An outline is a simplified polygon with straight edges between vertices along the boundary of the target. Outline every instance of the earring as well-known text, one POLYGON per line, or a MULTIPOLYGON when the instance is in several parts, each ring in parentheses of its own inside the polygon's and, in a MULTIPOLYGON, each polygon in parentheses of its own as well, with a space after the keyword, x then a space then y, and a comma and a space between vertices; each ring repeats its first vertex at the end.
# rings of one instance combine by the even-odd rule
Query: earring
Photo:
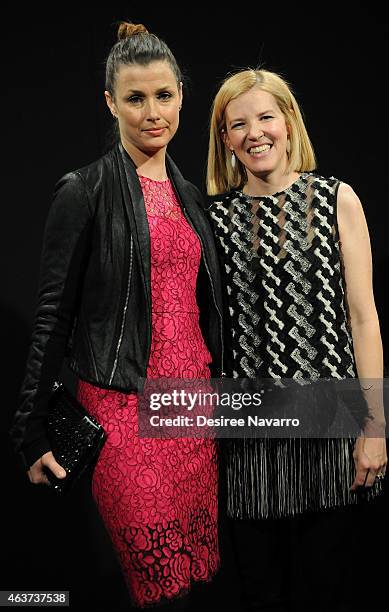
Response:
POLYGON ((288 137, 286 147, 286 151, 288 155, 290 154, 291 146, 289 138, 288 137))
POLYGON ((231 150, 231 163, 232 169, 235 169, 236 163, 236 159, 235 154, 233 150, 231 150))

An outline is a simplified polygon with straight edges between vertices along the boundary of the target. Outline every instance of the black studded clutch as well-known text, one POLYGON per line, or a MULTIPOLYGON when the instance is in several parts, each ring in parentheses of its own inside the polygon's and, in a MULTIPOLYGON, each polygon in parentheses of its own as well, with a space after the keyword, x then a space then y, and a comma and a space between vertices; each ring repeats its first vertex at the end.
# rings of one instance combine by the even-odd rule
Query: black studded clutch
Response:
POLYGON ((103 428, 85 409, 61 382, 56 382, 49 401, 48 420, 48 437, 54 457, 67 473, 64 479, 57 478, 47 467, 45 472, 54 490, 59 493, 64 493, 68 491, 86 470, 96 459, 106 439, 106 433, 103 428))

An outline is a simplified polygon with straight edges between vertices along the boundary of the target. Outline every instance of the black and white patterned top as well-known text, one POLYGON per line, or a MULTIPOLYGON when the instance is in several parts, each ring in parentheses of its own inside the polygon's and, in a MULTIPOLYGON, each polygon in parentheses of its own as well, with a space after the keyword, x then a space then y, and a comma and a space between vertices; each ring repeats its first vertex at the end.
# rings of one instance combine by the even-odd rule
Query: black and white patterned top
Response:
MULTIPOLYGON (((356 373, 348 311, 336 211, 337 193, 340 182, 334 178, 325 178, 314 173, 303 173, 290 187, 272 195, 250 197, 237 190, 213 197, 208 210, 214 229, 224 279, 225 339, 225 367, 227 375, 234 378, 285 378, 297 381, 355 377, 356 373)), ((224 440, 222 445, 227 487, 227 513, 230 517, 250 519, 291 516, 307 511, 357 503, 366 497, 370 500, 382 491, 380 480, 364 496, 350 491, 355 475, 353 452, 355 438, 306 438, 249 438, 224 440)))
POLYGON ((316 379, 323 377, 343 378, 356 376, 350 329, 348 323, 344 281, 336 216, 336 201, 339 181, 333 178, 327 179, 312 173, 303 173, 290 187, 274 195, 250 197, 237 190, 213 198, 209 211, 214 227, 227 292, 226 299, 227 359, 232 356, 229 375, 235 377, 272 377, 316 379))

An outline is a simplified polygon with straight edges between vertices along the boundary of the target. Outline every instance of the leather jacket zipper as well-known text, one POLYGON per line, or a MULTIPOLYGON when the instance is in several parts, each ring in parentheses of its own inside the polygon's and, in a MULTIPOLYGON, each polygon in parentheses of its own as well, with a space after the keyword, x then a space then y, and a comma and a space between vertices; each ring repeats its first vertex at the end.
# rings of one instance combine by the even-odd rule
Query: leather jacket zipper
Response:
POLYGON ((130 241, 130 261, 129 272, 128 276, 127 289, 125 303, 123 311, 122 318, 120 333, 117 345, 115 354, 115 358, 109 382, 111 385, 116 370, 120 348, 123 337, 124 329, 126 314, 128 306, 132 274, 133 254, 133 238, 131 234, 130 241))

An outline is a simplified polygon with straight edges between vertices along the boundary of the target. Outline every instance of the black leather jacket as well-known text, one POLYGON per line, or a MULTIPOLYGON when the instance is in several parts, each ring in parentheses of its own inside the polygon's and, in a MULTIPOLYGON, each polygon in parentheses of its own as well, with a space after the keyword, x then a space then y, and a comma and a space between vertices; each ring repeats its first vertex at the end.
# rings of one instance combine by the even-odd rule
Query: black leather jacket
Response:
MULTIPOLYGON (((139 377, 145 378, 151 346, 150 238, 143 196, 135 165, 121 144, 117 144, 111 151, 91 165, 65 175, 57 184, 45 228, 41 261, 37 310, 24 381, 21 389, 20 402, 10 434, 26 469, 51 448, 46 436, 47 406, 53 383, 59 375, 64 358, 68 359, 68 366, 82 379, 102 387, 127 392, 137 391, 139 377)), ((219 377, 223 369, 223 350, 221 288, 217 258, 211 229, 202 209, 202 196, 196 187, 184 179, 171 158, 167 155, 167 170, 186 217, 201 241, 202 255, 197 284, 197 299, 200 309, 200 323, 203 335, 212 356, 211 374, 219 377)))

